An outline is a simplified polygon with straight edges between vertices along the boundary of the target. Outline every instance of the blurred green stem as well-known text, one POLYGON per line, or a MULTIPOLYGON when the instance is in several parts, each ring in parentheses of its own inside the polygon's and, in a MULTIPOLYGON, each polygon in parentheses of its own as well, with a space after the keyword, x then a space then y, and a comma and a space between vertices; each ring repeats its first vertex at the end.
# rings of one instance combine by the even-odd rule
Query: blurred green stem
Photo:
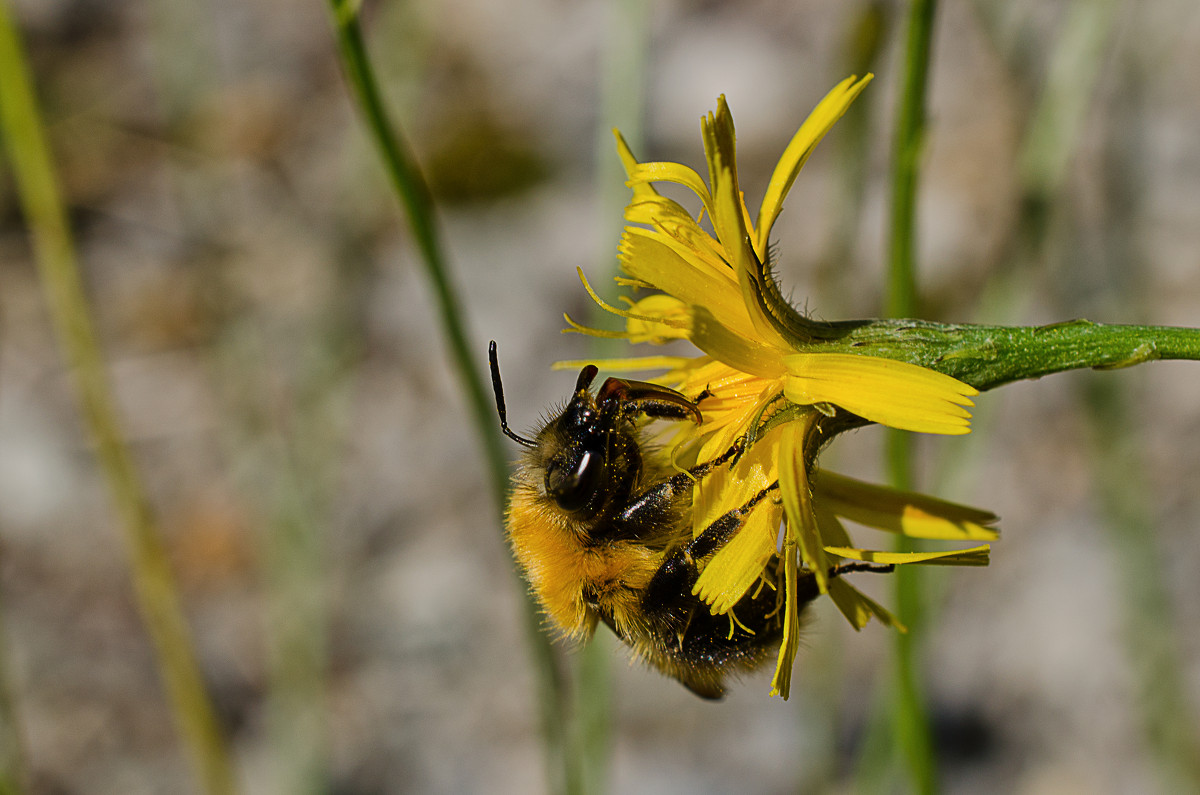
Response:
MULTIPOLYGON (((1074 0, 1063 21, 1041 98, 1028 129, 1020 163, 1024 203, 1023 229, 1030 260, 1045 264, 1052 256, 1059 303, 1069 311, 1092 310, 1098 294, 1079 287, 1090 282, 1119 286, 1106 312, 1136 316, 1144 257, 1128 225, 1146 191, 1138 178, 1145 170, 1131 167, 1145 154, 1148 140, 1143 104, 1146 85, 1157 79, 1162 66, 1157 56, 1142 62, 1145 44, 1121 58, 1121 39, 1113 37, 1125 5, 1116 0, 1074 0), (1117 75, 1107 89, 1106 125, 1102 137, 1110 139, 1099 167, 1101 194, 1090 199, 1110 211, 1099 232, 1103 255, 1096 261, 1079 257, 1074 239, 1057 248, 1051 234, 1071 227, 1064 220, 1072 205, 1059 201, 1070 158, 1084 130, 1097 79, 1103 68, 1117 75)), ((1152 503, 1154 485, 1147 477, 1137 430, 1137 408, 1118 380, 1090 378, 1079 385, 1091 438, 1093 483, 1102 507, 1103 524, 1117 564, 1123 638, 1132 673, 1134 692, 1148 748, 1154 757, 1163 792, 1197 791, 1200 786, 1200 738, 1183 668, 1180 629, 1161 565, 1166 556, 1152 503)), ((1184 345, 1189 358, 1200 358, 1200 334, 1191 330, 1169 330, 1180 342, 1152 341, 1145 347, 1156 354, 1184 345)), ((1135 21, 1133 30, 1122 24, 1123 39, 1145 42, 1135 21)))
POLYGON ((1192 698, 1188 696, 1178 636, 1179 627, 1161 568, 1164 555, 1147 496, 1154 490, 1147 480, 1137 438, 1128 430, 1135 427, 1133 413, 1118 384, 1108 379, 1092 379, 1083 386, 1083 397, 1094 454, 1094 485, 1103 510, 1104 522, 1116 561, 1124 614, 1122 630, 1129 661, 1135 676, 1134 687, 1147 743, 1157 762, 1163 792, 1200 792, 1200 737, 1195 722, 1192 698))
MULTIPOLYGON (((914 317, 918 314, 915 266, 917 185, 924 138, 925 107, 936 0, 913 0, 909 6, 903 78, 894 141, 889 269, 886 312, 889 317, 914 317)), ((936 764, 929 720, 922 693, 918 655, 923 638, 924 597, 919 567, 899 567, 895 577, 897 617, 909 630, 895 635, 894 657, 895 699, 893 705, 893 729, 906 758, 913 789, 923 794, 937 790, 936 764)), ((887 437, 887 464, 892 484, 901 489, 913 489, 912 435, 892 430, 887 437)), ((916 545, 902 535, 897 542, 898 551, 913 551, 916 545)))
MULTIPOLYGON (((465 392, 487 462, 498 514, 502 512, 508 487, 508 466, 492 401, 474 365, 476 358, 469 349, 462 310, 450 282, 434 218, 432 196, 417 164, 386 109, 367 54, 358 15, 359 3, 354 0, 328 0, 342 66, 367 130, 382 159, 389 181, 403 204, 428 277, 432 285, 444 336, 465 392)), ((542 729, 552 791, 575 789, 572 758, 566 746, 567 726, 564 687, 551 642, 543 631, 539 611, 523 586, 526 633, 537 676, 542 729)))
POLYGON ((200 673, 163 541, 121 432, 100 348, 95 334, 73 244, 20 39, 6 3, 0 2, 0 121, 13 169, 18 193, 33 239, 35 255, 50 313, 64 358, 72 375, 85 424, 94 440, 98 462, 106 477, 119 512, 140 610, 154 646, 173 710, 206 793, 234 792, 233 772, 215 712, 200 673))
POLYGON ((491 396, 478 374, 475 363, 481 359, 482 346, 473 353, 468 344, 460 303, 451 284, 435 220, 432 197, 419 167, 396 125, 389 117, 369 61, 358 17, 359 3, 349 0, 329 0, 342 66, 372 141, 379 151, 389 180, 402 203, 434 293, 443 334, 468 399, 473 419, 486 454, 494 492, 498 497, 506 492, 508 480, 507 459, 498 428, 491 396))
MULTIPOLYGON (((601 74, 601 105, 595 139, 595 174, 598 187, 597 228, 601 230, 599 264, 601 272, 616 272, 614 253, 621 231, 622 209, 628 197, 624 171, 614 150, 612 128, 619 128, 634 151, 640 151, 642 140, 645 66, 648 49, 650 4, 637 0, 619 0, 606 5, 601 74)), ((575 654, 573 713, 575 733, 569 754, 577 760, 572 772, 576 777, 569 788, 582 793, 602 793, 610 791, 608 783, 611 751, 613 696, 610 668, 614 644, 609 636, 600 633, 575 654)), ((616 340, 593 338, 589 353, 598 358, 616 355, 616 340)))
MULTIPOLYGON (((25 759, 24 739, 18 706, 10 674, 8 647, 5 622, 0 620, 0 795, 15 795, 26 790, 27 774, 25 759)), ((0 618, 4 615, 0 610, 0 618)))

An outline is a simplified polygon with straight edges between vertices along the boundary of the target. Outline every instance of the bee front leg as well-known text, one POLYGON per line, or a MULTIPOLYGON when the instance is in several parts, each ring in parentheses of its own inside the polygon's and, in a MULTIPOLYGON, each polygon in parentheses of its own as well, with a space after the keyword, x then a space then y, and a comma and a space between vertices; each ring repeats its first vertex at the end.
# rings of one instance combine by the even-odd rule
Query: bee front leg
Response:
POLYGON ((697 481, 741 453, 741 440, 718 457, 666 478, 652 487, 633 497, 625 508, 614 518, 611 537, 625 539, 645 538, 661 531, 662 527, 674 519, 680 501, 688 495, 697 481))

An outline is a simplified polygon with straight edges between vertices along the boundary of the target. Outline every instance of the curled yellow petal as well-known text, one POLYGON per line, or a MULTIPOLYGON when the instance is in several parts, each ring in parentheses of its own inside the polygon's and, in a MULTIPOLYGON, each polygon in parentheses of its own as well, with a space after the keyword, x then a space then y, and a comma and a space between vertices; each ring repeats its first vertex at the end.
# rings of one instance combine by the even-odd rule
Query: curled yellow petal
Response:
POLYGON ((874 422, 905 430, 945 434, 969 433, 969 412, 963 407, 973 405, 969 397, 978 393, 974 388, 951 377, 917 365, 878 357, 832 353, 801 353, 783 357, 789 376, 785 382, 784 392, 787 398, 798 405, 831 403, 874 422))
POLYGON ((690 168, 681 164, 666 162, 649 162, 639 164, 629 175, 629 184, 632 186, 640 182, 656 182, 663 181, 682 185, 693 191, 702 201, 707 211, 711 214, 713 210, 712 199, 708 187, 697 172, 690 168))
POLYGON ((685 303, 667 295, 661 294, 647 297, 632 304, 627 316, 626 331, 631 343, 646 342, 660 344, 671 339, 689 338, 691 331, 691 323, 692 313, 685 303))
POLYGON ((867 483, 821 469, 814 479, 814 491, 820 506, 844 518, 874 528, 920 538, 950 540, 995 540, 999 535, 996 529, 989 526, 999 519, 992 513, 919 494, 867 483))
POLYGON ((651 196, 635 197, 627 206, 624 213, 625 220, 649 226, 662 226, 668 224, 687 224, 695 227, 698 231, 703 232, 690 212, 679 203, 671 199, 656 194, 651 196))

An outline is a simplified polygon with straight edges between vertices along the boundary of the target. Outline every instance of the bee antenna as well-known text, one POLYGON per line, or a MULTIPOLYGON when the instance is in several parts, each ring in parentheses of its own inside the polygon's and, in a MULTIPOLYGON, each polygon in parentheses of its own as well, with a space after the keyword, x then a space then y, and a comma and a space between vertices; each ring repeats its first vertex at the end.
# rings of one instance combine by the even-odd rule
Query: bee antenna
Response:
POLYGON ((493 389, 495 394, 497 409, 503 433, 511 439, 526 447, 537 447, 536 442, 522 437, 511 430, 507 423, 507 415, 501 378, 498 363, 496 342, 492 340, 489 346, 489 357, 493 389))

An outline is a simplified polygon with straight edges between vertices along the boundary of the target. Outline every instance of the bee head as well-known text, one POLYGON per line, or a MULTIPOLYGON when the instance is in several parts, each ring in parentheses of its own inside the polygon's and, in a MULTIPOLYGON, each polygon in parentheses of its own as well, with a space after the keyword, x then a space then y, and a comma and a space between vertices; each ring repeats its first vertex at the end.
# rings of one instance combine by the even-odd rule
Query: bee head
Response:
POLYGON ((530 449, 537 462, 545 471, 544 484, 545 492, 561 510, 585 518, 593 518, 614 495, 612 488, 632 479, 628 476, 610 479, 608 463, 614 444, 636 455, 636 444, 615 440, 617 428, 623 418, 617 402, 600 407, 590 388, 599 371, 594 365, 587 365, 580 372, 572 397, 563 411, 540 431, 535 439, 528 439, 513 432, 508 426, 502 385, 497 358, 496 346, 493 341, 489 349, 492 380, 502 430, 509 438, 530 449))
POLYGON ((637 418, 703 421, 697 404, 675 390, 654 383, 608 378, 594 395, 591 387, 598 373, 597 367, 589 364, 580 371, 574 391, 566 407, 540 430, 535 439, 522 438, 508 427, 495 343, 490 346, 491 374, 502 430, 510 438, 531 450, 529 462, 533 468, 544 470, 544 493, 563 511, 579 520, 598 521, 604 518, 610 506, 621 505, 631 495, 642 472, 643 461, 638 442, 636 423, 637 418))
POLYGON ((589 388, 599 372, 594 365, 587 365, 581 370, 572 398, 558 419, 552 422, 557 443, 552 446, 555 450, 545 464, 545 488, 548 494, 563 511, 592 515, 599 511, 607 483, 608 460, 616 427, 616 417, 599 407, 589 388))

